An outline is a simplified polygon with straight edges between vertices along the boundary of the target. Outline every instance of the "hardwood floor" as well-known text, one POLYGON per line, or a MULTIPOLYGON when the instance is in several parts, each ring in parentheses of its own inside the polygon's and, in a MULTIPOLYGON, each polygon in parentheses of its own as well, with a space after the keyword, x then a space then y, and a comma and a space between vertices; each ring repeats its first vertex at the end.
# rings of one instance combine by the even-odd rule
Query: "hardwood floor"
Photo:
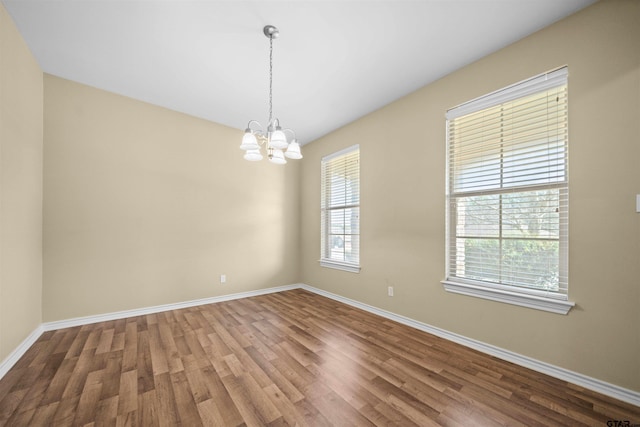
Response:
POLYGON ((46 332, 0 382, 0 425, 19 426, 59 425, 138 426, 334 425, 339 426, 381 425, 457 425, 464 426, 523 425, 527 426, 576 425, 607 426, 607 420, 626 420, 632 425, 640 422, 639 408, 492 357, 303 290, 291 291, 46 332))

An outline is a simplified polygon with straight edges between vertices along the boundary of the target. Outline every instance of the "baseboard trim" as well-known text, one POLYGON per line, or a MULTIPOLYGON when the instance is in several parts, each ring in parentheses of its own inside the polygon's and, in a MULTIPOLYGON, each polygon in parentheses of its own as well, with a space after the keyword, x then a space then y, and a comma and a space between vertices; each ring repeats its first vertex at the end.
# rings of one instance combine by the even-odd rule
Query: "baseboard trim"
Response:
POLYGON ((640 407, 640 393, 544 362, 454 333, 436 327, 419 321, 305 284, 304 283, 269 288, 175 303, 69 319, 65 320, 42 323, 15 349, 0 363, 0 380, 5 375, 44 332, 54 330, 113 320, 214 303, 279 292, 300 288, 369 312, 482 352, 536 371, 589 389, 640 407))
POLYGON ((250 297, 284 291, 299 288, 299 284, 282 286, 262 289, 199 299, 182 302, 121 311, 91 316, 80 317, 57 321, 47 322, 42 325, 45 331, 54 330, 71 327, 138 316, 185 308, 250 297))
POLYGON ((42 334, 44 330, 41 324, 28 335, 27 338, 20 343, 0 364, 0 379, 2 379, 7 372, 13 367, 24 354, 37 340, 42 334))
POLYGON ((42 323, 15 349, 0 363, 0 378, 1 380, 4 376, 37 340, 44 332, 54 330, 131 317, 196 306, 267 294, 300 288, 300 285, 295 284, 243 292, 188 301, 115 312, 42 323))
POLYGON ((306 284, 299 284, 301 288, 317 294, 346 304, 417 329, 496 357, 556 378, 572 383, 633 405, 640 406, 640 393, 575 372, 479 341, 432 326, 398 314, 377 308, 361 302, 322 290, 306 284))

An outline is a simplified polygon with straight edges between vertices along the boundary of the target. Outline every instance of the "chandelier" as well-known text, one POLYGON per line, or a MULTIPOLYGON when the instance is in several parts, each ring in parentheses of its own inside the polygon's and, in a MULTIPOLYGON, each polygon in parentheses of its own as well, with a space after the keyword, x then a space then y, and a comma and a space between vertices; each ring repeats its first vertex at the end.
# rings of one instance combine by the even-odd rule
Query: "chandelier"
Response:
POLYGON ((291 129, 282 129, 278 118, 273 118, 272 100, 273 76, 273 40, 279 36, 279 30, 275 27, 271 25, 266 25, 263 30, 264 35, 269 39, 269 117, 267 128, 265 132, 259 122, 255 120, 250 120, 243 136, 240 148, 245 151, 244 159, 251 161, 259 161, 263 159, 263 155, 261 152, 261 146, 265 146, 266 154, 270 162, 277 164, 287 164, 286 158, 293 159, 301 159, 302 157, 299 144, 296 139, 295 134, 291 129), (291 143, 287 139, 287 133, 291 133, 291 143))

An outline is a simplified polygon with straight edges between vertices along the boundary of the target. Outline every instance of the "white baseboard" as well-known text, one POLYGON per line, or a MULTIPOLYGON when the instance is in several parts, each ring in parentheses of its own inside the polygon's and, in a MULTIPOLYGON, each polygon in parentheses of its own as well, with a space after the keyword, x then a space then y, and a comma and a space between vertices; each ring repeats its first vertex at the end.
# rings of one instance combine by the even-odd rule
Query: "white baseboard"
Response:
POLYGON ((2 379, 7 372, 12 368, 24 354, 37 340, 42 334, 44 330, 41 324, 33 331, 28 335, 26 339, 19 344, 0 364, 0 379, 2 379))
POLYGON ((181 302, 115 312, 91 316, 81 317, 64 320, 43 323, 43 327, 45 331, 53 330, 119 319, 185 308, 214 303, 250 297, 284 291, 299 288, 301 285, 287 285, 278 287, 268 288, 231 294, 181 302))
POLYGON ((536 371, 583 387, 640 407, 640 393, 575 372, 485 343, 469 338, 384 310, 301 283, 300 287, 306 290, 352 306, 434 335, 496 357, 536 371))
POLYGON ((54 330, 131 317, 196 306, 267 294, 300 288, 299 284, 290 285, 237 293, 182 302, 135 309, 75 318, 64 320, 43 323, 36 328, 21 344, 0 363, 0 380, 5 375, 44 332, 54 330))
POLYGON ((0 364, 0 380, 45 331, 53 330, 155 313, 172 310, 267 294, 300 288, 366 311, 471 348, 536 371, 589 389, 640 407, 640 393, 556 366, 460 335, 369 305, 301 283, 290 285, 256 290, 183 302, 83 317, 44 323, 40 325, 8 356, 0 364))

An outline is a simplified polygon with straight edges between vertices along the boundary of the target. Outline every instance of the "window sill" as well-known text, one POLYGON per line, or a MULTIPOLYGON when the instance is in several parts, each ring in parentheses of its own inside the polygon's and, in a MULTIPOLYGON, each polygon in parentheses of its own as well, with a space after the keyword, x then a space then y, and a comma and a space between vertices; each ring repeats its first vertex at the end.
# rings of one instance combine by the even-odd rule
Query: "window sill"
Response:
POLYGON ((566 315, 575 305, 574 302, 547 297, 526 294, 491 288, 470 284, 443 280, 442 283, 446 291, 459 294, 481 298, 525 307, 540 310, 566 315))
POLYGON ((319 261, 321 266, 324 267, 336 269, 354 273, 359 273, 361 269, 359 265, 344 263, 323 259, 319 261))

